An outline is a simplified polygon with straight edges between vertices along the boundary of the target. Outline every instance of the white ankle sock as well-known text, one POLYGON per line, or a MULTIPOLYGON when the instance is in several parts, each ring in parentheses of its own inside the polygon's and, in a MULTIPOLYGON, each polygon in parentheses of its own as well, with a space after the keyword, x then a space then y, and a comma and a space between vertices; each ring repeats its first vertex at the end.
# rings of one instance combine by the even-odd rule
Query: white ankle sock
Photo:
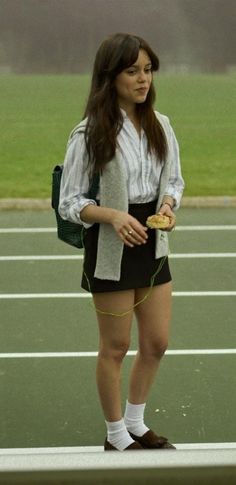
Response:
POLYGON ((105 421, 107 428, 107 439, 110 444, 111 444, 120 451, 122 451, 134 442, 126 428, 123 417, 121 420, 113 422, 109 422, 105 421))
POLYGON ((144 423, 144 412, 146 404, 147 403, 141 404, 132 404, 127 401, 126 404, 126 408, 124 417, 124 421, 127 428, 130 432, 139 437, 144 435, 149 429, 144 423))

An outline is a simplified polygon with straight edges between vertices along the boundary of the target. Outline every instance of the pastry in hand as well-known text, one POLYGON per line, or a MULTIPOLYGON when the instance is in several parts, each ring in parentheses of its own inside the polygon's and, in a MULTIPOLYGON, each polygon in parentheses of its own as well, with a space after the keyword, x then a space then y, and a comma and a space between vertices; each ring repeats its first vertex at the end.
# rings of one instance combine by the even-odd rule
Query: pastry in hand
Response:
POLYGON ((147 227, 151 228, 152 229, 164 229, 168 227, 170 223, 170 217, 160 214, 154 214, 156 215, 152 215, 147 218, 146 223, 147 227))

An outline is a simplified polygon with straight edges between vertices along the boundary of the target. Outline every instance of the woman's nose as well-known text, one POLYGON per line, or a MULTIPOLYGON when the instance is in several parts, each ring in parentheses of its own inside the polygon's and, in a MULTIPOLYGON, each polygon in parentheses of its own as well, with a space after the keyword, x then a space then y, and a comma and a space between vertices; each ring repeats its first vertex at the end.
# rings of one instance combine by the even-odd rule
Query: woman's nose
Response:
POLYGON ((139 82, 145 82, 146 80, 146 73, 143 71, 142 70, 139 74, 139 79, 138 77, 139 82))
POLYGON ((139 72, 139 76, 138 78, 139 82, 145 82, 147 80, 147 76, 148 77, 146 72, 145 71, 141 71, 139 72))

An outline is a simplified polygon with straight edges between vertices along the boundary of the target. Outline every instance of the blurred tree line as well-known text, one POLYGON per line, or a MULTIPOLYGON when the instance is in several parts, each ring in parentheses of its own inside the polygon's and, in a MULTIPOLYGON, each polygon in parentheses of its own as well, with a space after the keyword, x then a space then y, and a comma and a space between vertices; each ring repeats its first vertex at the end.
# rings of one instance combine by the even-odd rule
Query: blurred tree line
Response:
POLYGON ((236 0, 0 0, 0 66, 8 68, 14 72, 24 73, 33 72, 45 73, 84 72, 90 71, 96 50, 103 39, 114 32, 126 32, 135 33, 145 38, 159 55, 163 69, 173 67, 215 72, 223 72, 231 66, 235 66, 236 25, 236 0))

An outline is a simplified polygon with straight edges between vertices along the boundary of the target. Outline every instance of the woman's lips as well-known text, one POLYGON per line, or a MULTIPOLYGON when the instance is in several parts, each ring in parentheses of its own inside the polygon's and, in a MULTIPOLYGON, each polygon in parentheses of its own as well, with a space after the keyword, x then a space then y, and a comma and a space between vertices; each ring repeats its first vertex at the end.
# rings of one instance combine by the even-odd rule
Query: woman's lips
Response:
POLYGON ((148 90, 148 88, 139 88, 135 90, 141 94, 145 94, 148 90))

